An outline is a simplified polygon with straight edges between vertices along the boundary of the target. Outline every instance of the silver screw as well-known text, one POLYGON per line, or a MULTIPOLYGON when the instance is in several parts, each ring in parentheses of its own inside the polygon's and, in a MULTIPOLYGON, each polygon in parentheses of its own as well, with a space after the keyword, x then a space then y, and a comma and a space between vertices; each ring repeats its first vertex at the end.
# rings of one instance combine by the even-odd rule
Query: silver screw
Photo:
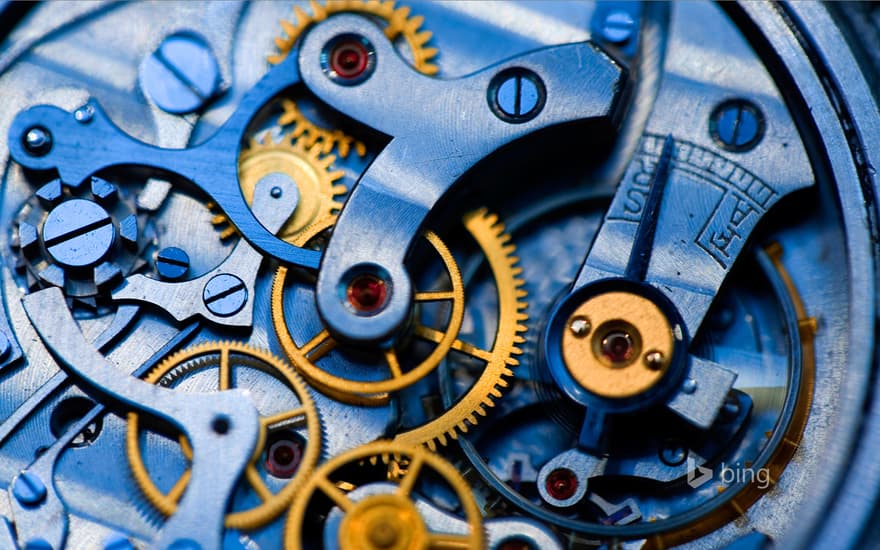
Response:
POLYGON ((682 386, 682 391, 687 394, 691 394, 695 393, 698 387, 698 384, 696 380, 691 378, 685 380, 682 386))
POLYGON ((575 337, 582 338, 589 334, 592 328, 591 324, 588 318, 581 316, 579 316, 572 319, 569 325, 569 328, 575 337))
POLYGON ((52 143, 52 136, 49 131, 41 127, 32 127, 25 132, 24 143, 26 150, 33 155, 38 156, 45 155, 51 149, 52 143))
POLYGON ((75 120, 80 123, 85 124, 89 123, 93 119, 94 113, 94 109, 91 104, 86 104, 75 111, 74 116, 75 120))
POLYGON ((242 309, 247 302, 248 296, 247 287, 241 279, 231 274, 218 274, 209 280, 203 291, 203 301, 208 310, 215 315, 222 317, 227 317, 233 315, 242 309))
POLYGON ((645 364, 652 370, 659 370, 664 366, 665 358, 662 352, 654 350, 647 353, 644 357, 645 364))
POLYGON ((632 36, 635 30, 635 21, 631 15, 625 11, 619 10, 608 13, 603 22, 601 30, 603 38, 610 43, 621 44, 629 40, 632 36))

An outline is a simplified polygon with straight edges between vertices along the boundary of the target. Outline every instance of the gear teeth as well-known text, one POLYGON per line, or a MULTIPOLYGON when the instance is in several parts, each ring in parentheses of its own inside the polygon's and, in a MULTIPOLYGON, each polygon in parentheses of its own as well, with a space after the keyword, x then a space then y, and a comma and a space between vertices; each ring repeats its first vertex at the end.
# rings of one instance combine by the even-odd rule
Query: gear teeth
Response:
POLYGON ((277 64, 284 60, 299 39, 310 26, 324 20, 331 15, 344 12, 358 13, 373 16, 386 21, 386 26, 384 32, 387 38, 392 41, 402 36, 411 50, 415 69, 427 75, 435 75, 439 70, 438 66, 430 61, 438 54, 436 48, 424 47, 433 35, 429 32, 420 30, 424 20, 423 16, 410 17, 411 11, 407 6, 395 7, 395 0, 329 0, 324 4, 310 0, 310 13, 298 6, 293 7, 293 21, 281 20, 282 30, 286 36, 276 38, 275 43, 279 52, 266 57, 270 63, 277 64))
MULTIPOLYGON (((203 342, 170 354, 155 367, 149 371, 143 380, 156 384, 169 375, 177 377, 200 368, 219 365, 224 353, 234 352, 242 357, 243 364, 262 368, 270 368, 280 373, 279 380, 284 380, 303 408, 308 433, 306 450, 298 471, 286 484, 269 499, 248 510, 233 512, 226 516, 225 525, 229 529, 250 530, 260 528, 271 522, 288 508, 293 497, 308 478, 322 454, 324 436, 320 415, 309 392, 309 387, 290 365, 271 352, 238 341, 224 340, 215 342, 203 342)), ((176 507, 176 500, 157 489, 143 463, 139 441, 140 428, 137 413, 128 413, 129 426, 126 435, 126 451, 134 479, 145 498, 157 511, 166 516, 173 514, 176 507)), ((191 462, 192 450, 187 450, 188 443, 181 439, 182 452, 191 462)), ((265 432, 261 432, 261 445, 265 444, 265 432)), ((262 454, 261 450, 252 460, 256 460, 262 454)))

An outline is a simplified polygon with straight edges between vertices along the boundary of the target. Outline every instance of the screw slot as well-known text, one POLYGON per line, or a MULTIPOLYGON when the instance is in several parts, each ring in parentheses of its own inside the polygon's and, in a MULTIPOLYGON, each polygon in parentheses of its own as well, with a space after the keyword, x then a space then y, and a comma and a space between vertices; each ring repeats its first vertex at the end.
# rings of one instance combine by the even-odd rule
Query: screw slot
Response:
POLYGON ((758 107, 753 103, 744 99, 732 99, 722 103, 715 108, 710 116, 709 125, 710 135, 720 147, 729 151, 742 153, 753 149, 763 138, 765 131, 765 121, 764 116, 758 107))
POLYGON ((513 68, 502 71, 491 80, 488 90, 488 99, 489 105, 495 115, 506 122, 517 124, 526 122, 533 119, 542 111, 546 101, 546 88, 538 75, 530 70, 522 68, 513 68))

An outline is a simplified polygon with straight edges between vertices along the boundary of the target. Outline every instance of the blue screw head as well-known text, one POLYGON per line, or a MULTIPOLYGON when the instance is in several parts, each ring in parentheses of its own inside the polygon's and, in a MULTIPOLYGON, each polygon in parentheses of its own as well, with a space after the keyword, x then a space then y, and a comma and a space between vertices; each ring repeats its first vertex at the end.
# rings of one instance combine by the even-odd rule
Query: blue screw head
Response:
POLYGON ((220 70, 219 65, 207 41, 200 35, 191 31, 183 31, 168 36, 153 53, 144 60, 140 68, 139 77, 144 90, 157 106, 167 112, 174 114, 185 114, 199 110, 217 95, 220 83, 220 70))
POLYGON ((44 483, 37 475, 27 471, 23 471, 14 479, 12 490, 14 498, 23 506, 36 506, 42 503, 45 499, 47 495, 47 489, 44 483))
POLYGON ((659 457, 664 464, 672 467, 681 465, 686 461, 688 454, 688 450, 681 441, 673 440, 667 440, 662 445, 659 451, 659 457))
POLYGON ((203 289, 203 301, 208 310, 215 315, 225 317, 233 315, 242 309, 247 302, 248 294, 247 287, 241 279, 231 274, 218 274, 210 279, 203 289))
POLYGON ((73 199, 61 203, 50 211, 43 225, 42 238, 47 251, 55 261, 66 267, 81 268, 97 265, 110 252, 116 237, 116 229, 110 216, 104 208, 95 202, 84 199, 73 199))
POLYGON ((157 271, 161 278, 168 280, 177 280, 183 277, 188 271, 190 264, 190 260, 187 253, 182 249, 175 247, 166 247, 157 253, 155 264, 157 271))
POLYGON ((533 71, 520 68, 515 68, 502 71, 492 79, 489 88, 489 104, 496 116, 507 122, 514 123, 521 123, 529 121, 538 115, 543 108, 546 100, 546 90, 542 81, 533 71))
POLYGON ((601 32, 603 39, 608 42, 616 44, 622 44, 630 40, 636 28, 636 22, 632 15, 626 11, 621 10, 612 11, 606 15, 602 23, 601 32))
POLYGON ((742 99, 733 99, 722 103, 714 109, 710 117, 709 126, 710 134, 717 144, 724 149, 733 152, 745 152, 754 148, 762 140, 765 130, 765 124, 763 115, 759 108, 752 102, 742 99))

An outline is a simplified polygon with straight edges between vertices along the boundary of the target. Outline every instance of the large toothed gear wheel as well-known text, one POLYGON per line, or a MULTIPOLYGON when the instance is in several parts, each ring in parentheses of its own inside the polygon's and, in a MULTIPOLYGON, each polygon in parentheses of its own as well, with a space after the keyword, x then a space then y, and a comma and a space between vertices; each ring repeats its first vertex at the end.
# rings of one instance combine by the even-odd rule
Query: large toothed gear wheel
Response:
POLYGON ((325 20, 332 15, 340 13, 356 13, 375 17, 387 23, 384 31, 387 38, 392 41, 402 37, 411 51, 413 65, 418 71, 431 76, 438 72, 438 66, 431 61, 439 53, 437 49, 426 46, 432 37, 432 33, 421 29, 424 18, 420 16, 410 16, 410 8, 405 6, 397 7, 395 0, 330 0, 324 4, 310 0, 311 14, 298 6, 294 7, 295 22, 284 20, 280 21, 287 36, 276 38, 276 44, 280 53, 269 57, 270 63, 276 64, 281 62, 293 48, 297 41, 310 26, 325 20))
MULTIPOLYGON (((278 233, 279 238, 292 242, 307 228, 335 214, 343 205, 335 199, 346 192, 346 186, 337 182, 343 177, 344 171, 332 169, 336 156, 323 154, 320 146, 307 144, 291 135, 285 135, 277 143, 267 134, 262 141, 252 139, 249 146, 241 155, 239 162, 239 179, 243 194, 248 203, 252 203, 254 190, 258 182, 265 177, 275 174, 286 176, 295 182, 298 192, 297 204, 293 214, 278 233)), ((229 227, 221 236, 228 236, 229 227)), ((225 217, 220 215, 218 221, 225 221, 225 217)))
MULTIPOLYGON (((425 335, 416 330, 417 334, 437 344, 432 351, 413 366, 402 365, 401 356, 402 352, 395 346, 382 351, 387 375, 374 380, 359 380, 349 376, 334 374, 322 367, 318 362, 338 345, 325 328, 306 341, 297 343, 289 330, 291 323, 285 311, 284 296, 288 270, 284 266, 277 269, 272 290, 272 307, 273 321, 278 338, 289 359, 303 376, 323 392, 342 401, 355 404, 377 404, 387 401, 387 393, 399 391, 414 384, 436 369, 456 341, 463 320, 465 295, 460 270, 450 251, 434 232, 426 232, 425 238, 440 257, 447 275, 448 288, 425 290, 415 294, 415 303, 446 302, 451 304, 449 316, 443 329, 419 327, 425 335)), ((315 236, 330 228, 335 220, 328 220, 311 227, 309 232, 303 233, 301 241, 294 244, 305 245, 315 236)), ((377 292, 386 292, 383 287, 377 292)))
POLYGON ((480 512, 469 486, 453 466, 438 456, 421 448, 392 442, 381 441, 365 445, 333 458, 318 469, 298 494, 288 516, 285 533, 285 548, 289 550, 302 548, 304 541, 313 543, 318 536, 305 525, 306 516, 323 494, 343 514, 335 542, 343 550, 403 550, 456 548, 483 549, 485 539, 480 512), (442 532, 433 531, 425 517, 425 509, 415 502, 414 493, 418 492, 420 479, 429 477, 451 489, 458 508, 464 513, 465 529, 442 532), (357 470, 370 470, 384 474, 380 481, 383 490, 353 498, 364 473, 357 470))
MULTIPOLYGON (((363 382, 332 374, 321 368, 319 361, 326 359, 337 344, 323 327, 315 334, 296 340, 291 334, 291 320, 285 306, 287 268, 278 268, 272 290, 272 312, 276 334, 289 359, 308 380, 323 392, 344 401, 367 405, 383 402, 384 392, 399 391, 426 376, 453 350, 485 364, 481 374, 472 386, 446 410, 421 425, 399 433, 394 440, 409 445, 424 444, 433 449, 464 433, 479 420, 501 395, 512 373, 510 369, 519 363, 514 356, 521 353, 518 345, 524 342, 526 297, 513 244, 496 216, 481 208, 464 216, 463 223, 487 262, 497 289, 498 321, 493 345, 487 350, 461 340, 458 336, 465 297, 457 264, 439 239, 429 233, 425 236, 443 259, 452 289, 415 292, 415 302, 424 304, 444 300, 453 302, 446 327, 443 331, 419 324, 412 330, 414 337, 436 345, 427 359, 411 370, 401 372, 396 353, 393 349, 385 352, 386 370, 392 374, 379 382, 363 382)), ((330 226, 312 228, 317 235, 330 226)), ((301 244, 310 241, 306 237, 301 244)))
MULTIPOLYGON (((246 385, 260 413, 261 435, 255 452, 244 472, 240 492, 255 493, 258 504, 234 507, 225 518, 226 528, 255 529, 267 525, 287 508, 295 494, 308 478, 320 457, 322 434, 319 416, 307 386, 287 363, 270 353, 239 342, 217 342, 196 345, 169 356, 146 376, 147 382, 186 391, 204 392, 228 390, 246 385)), ((126 443, 128 460, 136 482, 149 502, 166 516, 172 515, 189 482, 190 470, 186 469, 170 488, 163 491, 151 475, 145 455, 151 450, 144 445, 148 429, 137 413, 129 413, 126 443)), ((188 462, 193 457, 186 437, 179 436, 180 450, 188 462)))

